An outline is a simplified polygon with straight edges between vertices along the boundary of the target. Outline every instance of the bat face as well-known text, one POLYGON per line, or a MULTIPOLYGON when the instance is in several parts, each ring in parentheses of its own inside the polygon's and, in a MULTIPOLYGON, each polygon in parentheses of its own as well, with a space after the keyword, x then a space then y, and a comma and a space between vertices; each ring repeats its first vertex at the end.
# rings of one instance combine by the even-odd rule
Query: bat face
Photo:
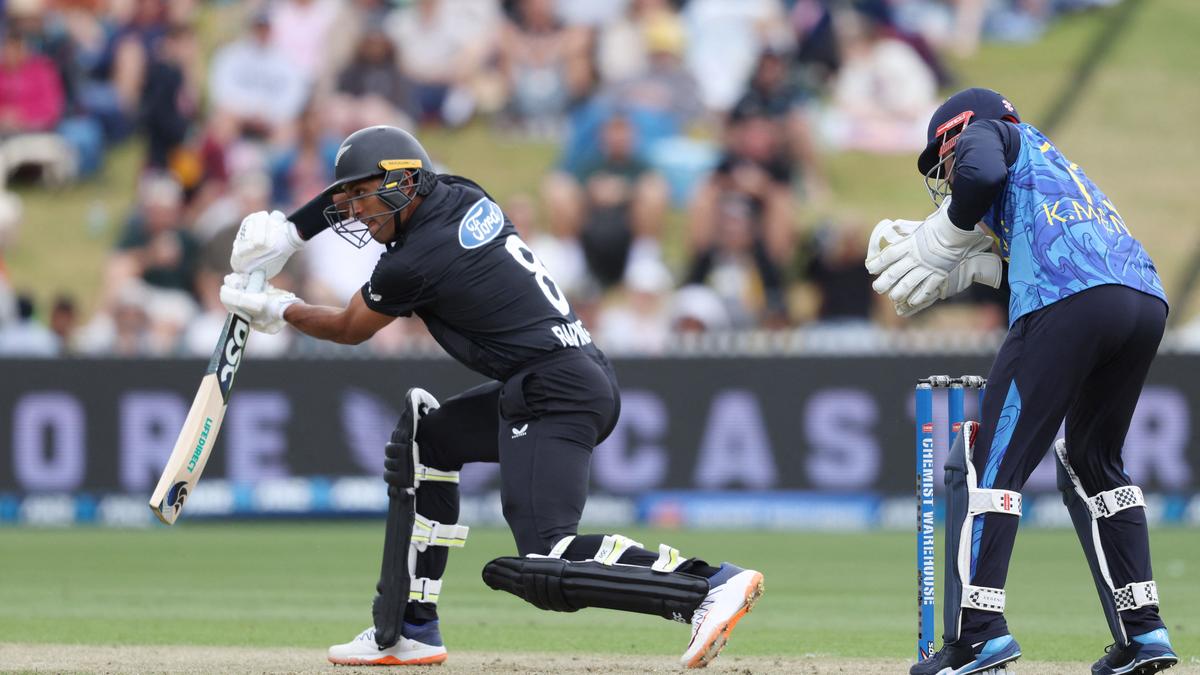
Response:
POLYGON ((162 522, 169 525, 174 523, 199 478, 210 455, 223 419, 235 376, 240 365, 250 330, 248 320, 236 314, 229 314, 221 336, 209 362, 207 370, 163 472, 149 502, 150 508, 162 522))

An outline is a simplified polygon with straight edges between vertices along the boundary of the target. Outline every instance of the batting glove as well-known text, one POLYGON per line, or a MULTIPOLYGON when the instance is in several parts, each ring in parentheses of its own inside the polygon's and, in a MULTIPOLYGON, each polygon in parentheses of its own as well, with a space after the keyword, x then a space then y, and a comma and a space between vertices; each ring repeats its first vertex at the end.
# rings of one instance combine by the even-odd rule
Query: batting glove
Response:
POLYGON ((226 276, 220 291, 221 302, 229 311, 243 316, 248 319, 252 328, 261 332, 271 334, 278 333, 286 323, 283 314, 289 305, 300 301, 293 293, 274 288, 267 283, 260 292, 246 290, 248 275, 235 273, 226 276))
POLYGON ((268 280, 278 274, 292 254, 299 250, 304 242, 293 223, 291 223, 281 211, 258 211, 247 216, 243 219, 234 243, 230 261, 234 272, 245 273, 261 270, 268 280))

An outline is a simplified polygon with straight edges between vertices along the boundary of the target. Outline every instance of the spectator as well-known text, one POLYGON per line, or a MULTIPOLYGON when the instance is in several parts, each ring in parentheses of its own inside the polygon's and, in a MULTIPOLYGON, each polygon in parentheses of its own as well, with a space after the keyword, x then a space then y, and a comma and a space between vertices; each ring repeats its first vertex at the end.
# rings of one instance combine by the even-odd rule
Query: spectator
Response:
POLYGON ((290 60, 304 78, 312 83, 318 78, 325 54, 324 46, 327 38, 334 26, 334 21, 339 12, 340 0, 276 0, 269 7, 269 22, 272 26, 271 45, 275 51, 288 55, 290 60))
POLYGON ((352 59, 359 46, 364 33, 373 29, 388 32, 388 13, 393 10, 391 0, 350 0, 339 3, 338 11, 332 20, 333 29, 328 31, 324 42, 319 49, 322 57, 317 76, 317 89, 322 93, 333 91, 335 87, 337 76, 352 59))
POLYGON ((52 131, 62 118, 64 110, 64 95, 62 82, 53 62, 48 58, 30 51, 25 36, 15 31, 4 31, 3 46, 0 55, 0 134, 6 136, 52 131))
POLYGON ((557 174, 548 179, 545 189, 554 231, 578 230, 588 267, 593 277, 605 288, 617 283, 625 273, 632 252, 655 259, 659 257, 659 238, 669 199, 666 182, 637 157, 634 130, 628 118, 619 115, 611 118, 603 128, 600 155, 596 160, 582 167, 576 175, 557 174))
POLYGON ((653 122, 664 129, 660 136, 674 135, 686 131, 688 126, 700 120, 704 112, 704 105, 699 97, 697 80, 684 66, 682 59, 687 37, 682 24, 676 15, 659 12, 648 17, 643 25, 643 35, 648 56, 648 68, 615 84, 608 92, 617 107, 635 112, 637 118, 644 124, 649 123, 648 117, 656 118, 653 122))
MULTIPOLYGON (((520 234, 568 297, 573 299, 578 295, 589 292, 587 263, 578 235, 578 219, 573 217, 552 218, 548 229, 540 228, 537 222, 537 208, 533 199, 526 194, 517 194, 507 200, 503 210, 520 234)), ((569 193, 564 197, 571 198, 576 193, 569 193)), ((579 206, 573 204, 565 207, 571 209, 579 206)), ((571 177, 563 177, 567 182, 571 177)))
POLYGON ((241 137, 271 141, 276 145, 286 145, 294 139, 296 122, 304 109, 309 93, 309 83, 303 71, 294 64, 290 55, 275 48, 271 40, 272 28, 269 15, 260 12, 254 15, 247 35, 216 50, 213 56, 209 79, 209 93, 213 108, 214 128, 220 131, 218 141, 229 142, 241 137))
POLYGON ((639 149, 648 157, 656 155, 663 141, 676 140, 690 127, 703 120, 704 109, 697 94, 697 84, 682 64, 681 58, 685 37, 679 19, 672 14, 656 13, 647 18, 643 26, 648 59, 648 68, 625 79, 607 85, 590 100, 572 113, 568 136, 560 163, 566 170, 577 173, 596 160, 601 148, 603 130, 610 117, 618 114, 627 117, 633 126, 639 149))
POLYGON ((553 0, 518 0, 511 19, 503 30, 499 53, 502 71, 509 88, 511 114, 528 130, 537 133, 553 133, 563 125, 569 105, 585 96, 592 87, 592 69, 588 55, 589 41, 588 33, 581 28, 564 26, 555 17, 553 0))
POLYGON ((872 279, 861 262, 866 258, 867 233, 860 228, 829 224, 819 230, 810 241, 811 250, 803 277, 812 283, 819 297, 816 319, 824 323, 851 323, 868 321, 877 302, 877 296, 871 288, 872 279))
POLYGON ((72 37, 57 14, 48 14, 45 0, 9 0, 6 6, 8 29, 23 36, 31 53, 46 57, 54 63, 62 86, 64 101, 62 119, 55 126, 56 132, 74 149, 76 162, 75 170, 82 175, 91 175, 101 166, 104 149, 104 129, 98 121, 88 116, 82 101, 84 74, 76 57, 76 48, 72 37))
POLYGON ((34 304, 32 299, 26 295, 18 295, 16 299, 16 320, 0 326, 0 355, 7 356, 34 357, 55 357, 61 352, 61 345, 57 336, 37 321, 34 315, 34 304))
POLYGON ((841 48, 842 64, 834 82, 831 104, 821 124, 824 141, 834 149, 886 153, 914 152, 924 147, 927 122, 936 105, 937 84, 934 74, 913 48, 904 42, 888 35, 886 27, 873 18, 853 11, 835 13, 834 24, 841 48))
POLYGON ((612 84, 636 77, 648 69, 650 60, 647 35, 652 30, 656 20, 662 15, 677 24, 679 20, 669 0, 631 0, 622 16, 597 27, 596 50, 596 70, 603 84, 612 84))
POLYGON ((599 312, 597 327, 597 338, 607 351, 616 354, 660 355, 665 351, 670 335, 670 319, 668 308, 673 283, 669 270, 658 260, 651 258, 643 258, 630 263, 623 280, 623 293, 619 302, 610 303, 599 312))
POLYGON ((789 68, 789 54, 769 48, 761 53, 747 88, 734 110, 759 110, 777 126, 777 130, 786 141, 784 154, 793 167, 799 167, 806 193, 809 197, 824 197, 828 192, 828 186, 816 151, 815 142, 806 108, 809 96, 789 68))
POLYGON ((187 137, 199 112, 201 78, 198 47, 193 30, 188 26, 171 26, 150 56, 140 106, 141 126, 147 137, 147 165, 153 169, 163 170, 169 167, 187 137))
POLYGON ((330 128, 340 128, 326 121, 325 107, 320 100, 313 100, 301 118, 297 143, 280 151, 272 160, 270 168, 272 186, 271 202, 290 213, 326 188, 333 181, 332 169, 343 136, 330 128))
POLYGON ((71 352, 74 348, 74 340, 79 320, 77 304, 73 296, 60 294, 54 299, 48 322, 50 331, 56 336, 63 352, 71 352))
POLYGON ((458 126, 469 120, 475 109, 474 79, 483 73, 485 64, 495 52, 499 28, 499 13, 493 0, 416 0, 388 17, 385 29, 399 50, 403 72, 414 85, 414 94, 420 122, 458 126))
POLYGON ((709 109, 726 112, 735 104, 745 88, 759 55, 767 45, 782 48, 790 46, 791 37, 782 2, 778 0, 690 0, 683 9, 689 40, 686 60, 688 69, 699 84, 700 97, 709 109))
POLYGON ((730 200, 746 204, 751 210, 752 238, 776 266, 790 262, 792 256, 793 222, 795 207, 791 185, 792 169, 785 145, 778 143, 783 134, 778 123, 754 102, 748 102, 732 111, 727 127, 724 155, 711 175, 697 190, 690 209, 689 234, 692 250, 697 255, 712 247, 719 220, 720 203, 730 200))
POLYGON ((109 262, 110 289, 120 288, 131 278, 141 279, 150 289, 174 291, 189 296, 195 296, 194 279, 199 250, 195 239, 182 224, 183 196, 181 187, 169 175, 151 174, 143 179, 139 192, 139 204, 117 244, 118 251, 109 262))
MULTIPOLYGON (((272 179, 267 173, 259 171, 245 171, 231 179, 229 189, 223 191, 200 211, 191 232, 205 246, 215 237, 228 229, 236 230, 241 221, 246 215, 257 211, 270 210, 272 206, 272 179)), ((220 278, 216 284, 220 286, 220 278)))
POLYGON ((412 85, 401 71, 394 46, 383 31, 376 27, 368 27, 359 42, 353 58, 338 75, 336 85, 337 96, 334 103, 335 128, 346 134, 372 124, 386 124, 411 129, 420 113, 412 96, 412 85))
POLYGON ((54 64, 46 57, 29 51, 24 35, 13 31, 5 31, 0 39, 0 153, 7 165, 1 169, 10 173, 21 167, 32 166, 40 170, 42 178, 54 183, 62 183, 76 175, 78 164, 77 154, 55 130, 62 119, 64 108, 63 85, 54 64))
POLYGON ((147 290, 144 284, 138 280, 134 280, 118 288, 111 298, 78 333, 77 345, 80 353, 90 355, 130 357, 143 357, 151 355, 151 337, 149 316, 146 309, 148 298, 147 290))
POLYGON ((731 327, 730 317, 725 304, 719 295, 710 287, 699 284, 691 284, 681 288, 674 293, 669 311, 669 319, 672 330, 678 334, 696 334, 726 331, 731 327))
MULTIPOLYGON (((117 31, 113 41, 111 80, 114 85, 120 107, 127 119, 135 120, 141 102, 149 60, 158 51, 159 43, 167 34, 169 23, 169 3, 165 0, 133 0, 130 14, 117 31)), ((182 7, 190 3, 178 3, 182 7)))
POLYGON ((754 234, 762 226, 748 196, 730 193, 720 197, 715 211, 716 227, 711 244, 698 252, 691 264, 685 283, 706 285, 713 289, 723 302, 734 328, 783 327, 787 322, 783 275, 777 264, 768 254, 764 242, 754 234))
POLYGON ((72 95, 79 111, 100 124, 106 141, 114 142, 124 139, 133 128, 133 117, 125 111, 114 81, 115 57, 118 42, 117 19, 101 10, 101 0, 59 0, 56 5, 63 25, 70 38, 75 66, 80 75, 78 86, 72 95))

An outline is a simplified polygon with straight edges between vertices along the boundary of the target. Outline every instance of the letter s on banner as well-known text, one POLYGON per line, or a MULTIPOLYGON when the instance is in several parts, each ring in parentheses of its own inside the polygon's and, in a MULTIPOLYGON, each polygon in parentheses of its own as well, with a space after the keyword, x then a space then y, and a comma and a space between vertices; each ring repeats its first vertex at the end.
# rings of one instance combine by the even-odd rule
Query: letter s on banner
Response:
POLYGON ((877 403, 866 391, 855 389, 825 389, 817 392, 806 401, 803 414, 804 438, 811 451, 805 464, 814 487, 828 489, 872 489, 877 479, 881 461, 880 448, 872 431, 878 419, 877 403))

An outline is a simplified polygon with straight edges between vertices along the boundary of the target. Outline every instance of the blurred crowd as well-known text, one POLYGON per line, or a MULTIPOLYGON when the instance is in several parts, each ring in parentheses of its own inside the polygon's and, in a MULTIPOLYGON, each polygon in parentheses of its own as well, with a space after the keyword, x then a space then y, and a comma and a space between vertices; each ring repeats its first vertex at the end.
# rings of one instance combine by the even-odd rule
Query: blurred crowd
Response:
MULTIPOLYGON (((800 223, 804 205, 831 199, 821 158, 840 151, 914 154, 924 143, 925 125, 943 90, 955 83, 944 56, 969 57, 983 40, 1035 41, 1056 14, 1116 0, 307 0, 201 2, 197 0, 0 0, 0 183, 23 179, 57 185, 94 179, 111 147, 135 138, 145 150, 136 181, 136 200, 105 263, 95 312, 82 317, 79 298, 64 296, 38 308, 5 271, 4 251, 22 222, 20 201, 0 191, 0 354, 201 355, 209 353, 225 314, 216 295, 241 216, 261 209, 293 210, 329 183, 340 139, 364 125, 390 124, 416 131, 483 125, 516 141, 556 142, 560 154, 541 182, 503 200, 502 207, 546 265, 606 351, 662 354, 681 333, 898 325, 872 292, 863 264, 869 223, 847 219, 800 223), (201 47, 201 20, 221 19, 212 48, 201 47)), ((381 248, 356 249, 326 233, 313 239, 274 282, 313 303, 341 305, 366 281, 381 248)), ((361 349, 382 353, 431 347, 422 327, 402 319, 361 349)), ((986 331, 1003 326, 1006 301, 998 292, 963 299, 973 327, 986 331)), ((253 341, 258 353, 316 351, 316 343, 289 331, 253 341)))

